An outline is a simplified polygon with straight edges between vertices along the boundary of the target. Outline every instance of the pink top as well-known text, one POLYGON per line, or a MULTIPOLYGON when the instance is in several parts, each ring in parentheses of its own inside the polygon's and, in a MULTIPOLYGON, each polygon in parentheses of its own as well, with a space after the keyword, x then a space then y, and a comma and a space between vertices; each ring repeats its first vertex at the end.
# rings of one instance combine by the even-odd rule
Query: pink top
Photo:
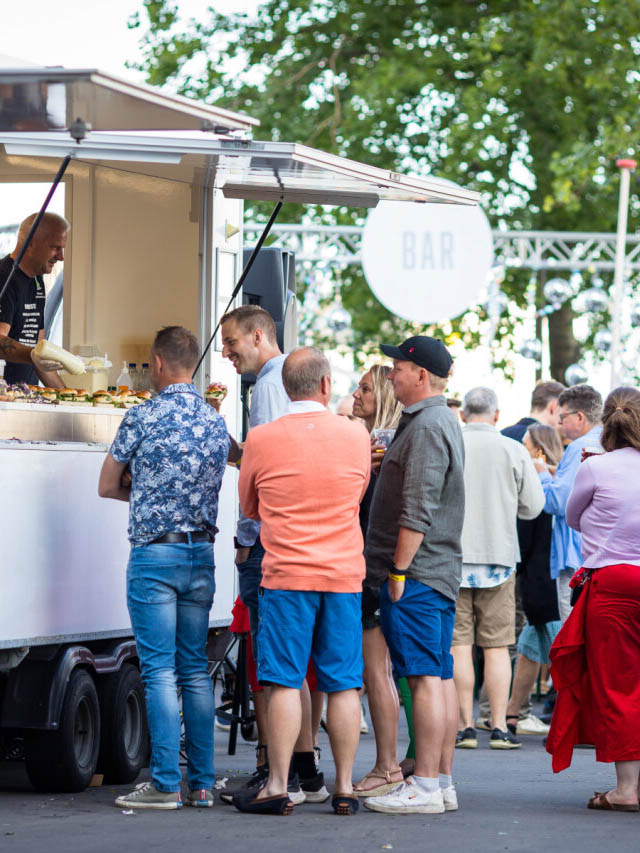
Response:
POLYGON ((362 535, 359 520, 359 504, 368 484, 370 475, 370 442, 368 433, 361 424, 323 410, 285 415, 268 424, 255 427, 249 432, 244 448, 239 480, 240 503, 244 515, 261 520, 261 541, 266 551, 262 565, 262 584, 265 588, 355 593, 361 592, 365 570, 362 535))
POLYGON ((566 519, 569 526, 581 532, 583 565, 589 569, 624 563, 640 566, 640 526, 639 519, 640 497, 640 451, 630 448, 624 448, 588 458, 580 464, 566 508, 566 519))

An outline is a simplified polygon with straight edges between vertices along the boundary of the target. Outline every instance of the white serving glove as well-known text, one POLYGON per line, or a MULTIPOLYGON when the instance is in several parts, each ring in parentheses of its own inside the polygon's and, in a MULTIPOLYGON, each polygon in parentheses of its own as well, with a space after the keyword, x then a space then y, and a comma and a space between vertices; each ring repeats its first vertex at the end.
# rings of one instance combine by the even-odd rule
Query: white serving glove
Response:
POLYGON ((60 362, 40 357, 32 349, 30 355, 32 362, 36 369, 42 372, 49 372, 62 370, 63 366, 60 362))

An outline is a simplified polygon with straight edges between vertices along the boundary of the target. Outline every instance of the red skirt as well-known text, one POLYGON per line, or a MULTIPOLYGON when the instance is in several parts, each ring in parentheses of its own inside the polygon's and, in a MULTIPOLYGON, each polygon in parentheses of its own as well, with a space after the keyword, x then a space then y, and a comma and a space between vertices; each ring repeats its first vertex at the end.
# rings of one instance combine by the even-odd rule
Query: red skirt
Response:
POLYGON ((553 757, 553 769, 556 773, 570 765, 574 744, 590 743, 596 746, 596 760, 605 762, 640 760, 640 567, 621 564, 595 570, 573 610, 555 640, 550 655, 552 665, 551 672, 558 694, 546 747, 553 757))

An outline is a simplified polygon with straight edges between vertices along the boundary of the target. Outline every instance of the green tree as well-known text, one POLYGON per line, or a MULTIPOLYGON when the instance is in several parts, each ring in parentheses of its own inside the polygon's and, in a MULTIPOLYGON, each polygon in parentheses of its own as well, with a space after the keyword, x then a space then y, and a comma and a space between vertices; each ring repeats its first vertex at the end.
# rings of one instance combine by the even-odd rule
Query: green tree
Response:
MULTIPOLYGON (((298 141, 386 168, 442 176, 482 193, 484 208, 492 224, 514 229, 615 231, 618 187, 615 158, 631 154, 640 116, 640 21, 636 0, 501 0, 492 3, 452 0, 266 0, 255 13, 224 16, 212 11, 208 20, 181 22, 176 0, 144 0, 144 13, 131 23, 144 29, 141 66, 152 84, 171 83, 185 95, 215 102, 260 118, 260 137, 298 141)), ((357 346, 378 338, 380 326, 397 333, 416 328, 389 315, 371 294, 360 270, 350 269, 337 276, 343 303, 352 314, 357 346)), ((571 332, 572 308, 567 303, 551 322, 552 370, 561 380, 566 365, 577 358, 579 348, 571 332)), ((529 276, 510 269, 502 289, 521 306, 529 276)), ((362 221, 362 210, 315 210, 315 219, 346 224, 362 221)), ((476 336, 462 318, 437 333, 460 334, 470 343, 476 336)), ((513 323, 507 310, 498 327, 498 337, 509 337, 513 323)), ((629 227, 638 221, 638 201, 634 195, 629 227)), ((301 217, 299 208, 287 210, 282 222, 301 217)))

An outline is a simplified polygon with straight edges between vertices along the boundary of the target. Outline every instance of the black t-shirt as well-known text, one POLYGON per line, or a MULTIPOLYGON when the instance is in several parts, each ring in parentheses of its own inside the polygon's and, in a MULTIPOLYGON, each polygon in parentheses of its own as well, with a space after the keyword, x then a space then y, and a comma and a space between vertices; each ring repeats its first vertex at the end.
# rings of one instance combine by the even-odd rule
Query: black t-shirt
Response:
MULTIPOLYGON (((40 330, 44 328, 45 290, 43 281, 38 277, 30 278, 18 267, 0 303, 0 323, 7 323, 10 327, 8 337, 22 344, 32 347, 37 343, 40 330)), ((10 384, 25 382, 29 384, 37 384, 38 378, 32 365, 7 362, 4 373, 5 380, 10 384)), ((13 260, 9 255, 0 260, 0 290, 8 277, 13 266, 13 260)))

